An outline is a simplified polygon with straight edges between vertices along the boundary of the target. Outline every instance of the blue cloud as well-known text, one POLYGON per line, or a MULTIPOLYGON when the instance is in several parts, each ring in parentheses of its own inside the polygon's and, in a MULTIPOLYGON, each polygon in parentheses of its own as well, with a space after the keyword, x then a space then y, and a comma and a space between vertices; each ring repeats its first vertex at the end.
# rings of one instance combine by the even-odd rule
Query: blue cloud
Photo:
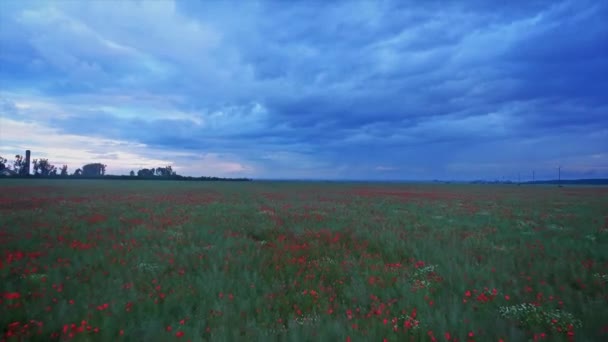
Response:
MULTIPOLYGON (((608 6, 593 1, 515 2, 500 5, 483 1, 455 2, 347 2, 281 4, 274 2, 246 3, 208 3, 196 1, 126 2, 109 6, 100 3, 24 1, 0 3, 0 72, 2 96, 0 115, 16 127, 20 121, 54 132, 119 142, 132 149, 128 157, 148 160, 162 152, 185 172, 206 172, 193 158, 202 155, 212 172, 238 173, 254 177, 357 178, 481 178, 510 177, 532 166, 549 174, 557 163, 571 169, 570 177, 587 175, 608 176, 608 103, 603 93, 607 85, 608 62, 603 51, 608 44, 608 6)), ((108 141, 100 155, 121 158, 108 141)), ((12 146, 28 146, 28 137, 6 142, 12 146)))

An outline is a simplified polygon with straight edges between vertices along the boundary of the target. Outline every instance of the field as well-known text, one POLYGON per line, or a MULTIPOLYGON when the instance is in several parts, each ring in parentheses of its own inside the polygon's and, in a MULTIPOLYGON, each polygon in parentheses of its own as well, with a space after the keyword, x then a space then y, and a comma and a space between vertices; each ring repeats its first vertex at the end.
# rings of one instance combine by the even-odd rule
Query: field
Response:
POLYGON ((186 340, 197 341, 318 341, 460 341, 599 341, 608 339, 608 188, 498 185, 417 185, 409 184, 229 182, 1 180, 0 189, 0 340, 151 341, 186 340))

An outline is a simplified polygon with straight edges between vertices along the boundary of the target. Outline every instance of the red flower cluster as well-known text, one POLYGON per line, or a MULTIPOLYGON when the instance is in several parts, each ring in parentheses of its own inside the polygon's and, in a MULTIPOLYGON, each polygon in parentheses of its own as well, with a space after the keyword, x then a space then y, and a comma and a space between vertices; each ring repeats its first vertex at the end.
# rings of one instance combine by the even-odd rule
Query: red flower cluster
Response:
POLYGON ((109 308, 109 304, 108 303, 104 303, 104 304, 97 306, 97 310, 102 311, 103 311, 109 308))
POLYGON ((22 296, 17 292, 6 292, 2 294, 2 298, 9 300, 15 300, 20 298, 22 296))
POLYGON ((61 337, 70 339, 74 338, 77 334, 94 333, 99 333, 100 329, 97 327, 91 326, 86 320, 82 320, 79 324, 74 323, 68 324, 64 324, 60 332, 55 332, 51 334, 51 339, 56 339, 61 337))
POLYGON ((36 334, 40 335, 42 332, 43 323, 35 320, 31 320, 27 323, 22 323, 18 321, 13 322, 9 324, 4 330, 5 331, 4 336, 7 340, 11 338, 16 337, 20 339, 30 337, 34 334, 34 330, 37 329, 36 334))
MULTIPOLYGON (((463 299, 463 303, 467 303, 469 300, 474 299, 478 303, 485 303, 492 302, 498 295, 498 290, 494 288, 494 289, 490 290, 487 288, 482 289, 484 290, 479 291, 474 289, 473 291, 469 290, 465 291, 464 297, 463 299)), ((505 296, 505 300, 509 300, 509 296, 505 296)))

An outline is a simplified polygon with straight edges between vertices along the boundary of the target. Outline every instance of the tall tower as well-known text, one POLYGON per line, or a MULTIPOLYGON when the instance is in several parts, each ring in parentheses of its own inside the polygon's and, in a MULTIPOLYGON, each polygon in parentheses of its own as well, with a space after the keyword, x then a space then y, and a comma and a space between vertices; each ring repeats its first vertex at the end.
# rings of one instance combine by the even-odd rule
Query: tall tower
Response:
POLYGON ((23 172, 23 174, 28 175, 30 175, 30 160, 31 152, 30 150, 26 150, 25 159, 25 166, 23 172))

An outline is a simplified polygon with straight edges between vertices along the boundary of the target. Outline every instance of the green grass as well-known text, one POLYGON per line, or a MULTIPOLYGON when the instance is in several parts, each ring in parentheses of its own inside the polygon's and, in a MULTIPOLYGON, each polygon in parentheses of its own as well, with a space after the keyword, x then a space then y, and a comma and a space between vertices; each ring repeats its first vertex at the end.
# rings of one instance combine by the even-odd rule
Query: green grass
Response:
POLYGON ((215 183, 132 181, 1 180, 0 187, 0 326, 5 340, 46 341, 50 339, 86 341, 124 340, 163 341, 180 338, 184 340, 240 341, 245 340, 326 341, 342 340, 365 341, 409 341, 446 340, 446 332, 452 341, 523 341, 535 339, 595 341, 608 340, 608 188, 539 186, 350 184, 318 183, 215 183))

